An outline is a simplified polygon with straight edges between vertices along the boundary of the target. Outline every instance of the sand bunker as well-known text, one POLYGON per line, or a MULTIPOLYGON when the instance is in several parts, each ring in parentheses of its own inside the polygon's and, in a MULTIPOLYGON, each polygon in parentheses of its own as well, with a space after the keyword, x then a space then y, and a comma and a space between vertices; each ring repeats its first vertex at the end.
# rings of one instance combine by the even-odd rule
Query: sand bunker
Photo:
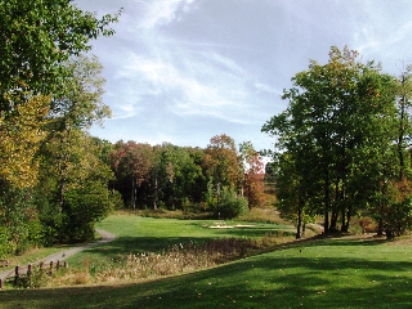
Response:
POLYGON ((225 229, 242 228, 251 228, 255 226, 253 225, 240 225, 242 224, 234 225, 217 224, 215 225, 209 226, 209 228, 220 229, 225 229))

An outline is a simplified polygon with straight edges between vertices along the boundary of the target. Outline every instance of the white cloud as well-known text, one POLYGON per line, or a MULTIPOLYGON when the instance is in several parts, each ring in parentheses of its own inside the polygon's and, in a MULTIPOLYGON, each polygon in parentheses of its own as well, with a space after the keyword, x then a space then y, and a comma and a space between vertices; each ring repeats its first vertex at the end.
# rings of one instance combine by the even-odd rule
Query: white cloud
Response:
POLYGON ((355 36, 355 38, 360 44, 356 49, 361 52, 375 52, 381 50, 388 49, 395 44, 400 43, 405 40, 412 30, 412 21, 402 25, 399 29, 385 29, 388 31, 376 31, 373 27, 365 27, 361 30, 361 34, 357 33, 355 36))
POLYGON ((108 92, 104 97, 105 103, 111 106, 114 118, 107 125, 108 135, 118 139, 123 138, 152 143, 166 140, 183 144, 187 141, 206 141, 213 135, 223 133, 232 134, 240 140, 258 141, 257 148, 270 147, 270 138, 260 132, 260 128, 271 116, 284 110, 288 102, 280 99, 283 88, 292 87, 290 79, 298 72, 306 69, 310 58, 323 63, 327 60, 330 46, 335 45, 341 48, 345 45, 358 50, 364 59, 382 61, 384 70, 396 66, 404 56, 406 65, 411 62, 412 7, 407 0, 331 1, 310 0, 299 2, 287 0, 270 1, 226 0, 74 0, 79 4, 99 14, 115 12, 117 8, 124 7, 124 11, 116 28, 117 32, 113 38, 99 38, 92 52, 98 55, 104 66, 108 92))
POLYGON ((266 92, 279 95, 283 95, 283 91, 281 91, 277 89, 266 84, 261 83, 257 82, 254 85, 254 86, 258 92, 266 92))
POLYGON ((142 28, 151 29, 161 26, 166 25, 177 19, 177 13, 178 9, 182 9, 186 13, 190 11, 189 7, 195 0, 149 0, 144 2, 145 8, 145 13, 141 21, 140 20, 140 25, 142 28))

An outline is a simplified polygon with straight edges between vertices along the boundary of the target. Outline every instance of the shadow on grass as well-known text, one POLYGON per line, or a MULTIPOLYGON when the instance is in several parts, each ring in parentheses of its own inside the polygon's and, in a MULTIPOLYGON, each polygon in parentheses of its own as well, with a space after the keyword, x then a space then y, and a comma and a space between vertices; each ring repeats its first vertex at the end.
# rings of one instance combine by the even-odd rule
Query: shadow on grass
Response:
MULTIPOLYGON (((81 266, 84 259, 106 261, 121 255, 136 254, 140 253, 153 252, 157 253, 166 250, 172 246, 182 244, 184 245, 190 242, 197 244, 217 239, 214 237, 170 237, 166 238, 146 237, 138 237, 124 236, 117 238, 113 241, 107 244, 101 246, 88 249, 76 256, 69 259, 69 264, 76 267, 81 266)), ((335 238, 319 236, 285 243, 264 249, 265 252, 277 251, 300 247, 310 247, 314 246, 319 247, 355 247, 376 246, 389 241, 382 239, 373 238, 361 239, 335 238)), ((269 233, 263 230, 225 230, 224 233, 230 237, 247 237, 252 238, 262 236, 269 233)), ((288 233, 284 232, 280 235, 288 236, 288 233)), ((276 234, 276 230, 271 232, 276 234)))
POLYGON ((412 266, 412 262, 402 261, 371 261, 360 259, 336 258, 323 258, 315 259, 298 255, 285 259, 272 253, 263 255, 195 273, 177 276, 146 282, 113 286, 88 287, 0 292, 0 307, 5 308, 119 308, 211 308, 219 307, 230 308, 385 308, 410 308, 412 292, 407 282, 412 282, 412 275, 408 273, 412 266))
POLYGON ((279 236, 291 236, 295 235, 295 233, 291 231, 286 231, 277 229, 265 228, 253 229, 255 228, 240 228, 236 229, 225 229, 224 234, 229 236, 232 237, 238 237, 257 238, 262 237, 266 235, 271 234, 279 236))

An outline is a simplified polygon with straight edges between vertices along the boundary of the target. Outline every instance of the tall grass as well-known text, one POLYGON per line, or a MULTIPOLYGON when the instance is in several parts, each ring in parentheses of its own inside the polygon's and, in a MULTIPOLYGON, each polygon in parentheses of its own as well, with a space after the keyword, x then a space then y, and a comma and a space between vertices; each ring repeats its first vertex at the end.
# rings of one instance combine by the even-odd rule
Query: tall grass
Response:
POLYGON ((45 276, 41 273, 34 273, 32 277, 35 279, 26 283, 25 287, 33 288, 66 286, 84 284, 88 284, 138 281, 144 279, 150 279, 183 273, 214 266, 243 257, 255 253, 284 242, 291 238, 284 237, 281 232, 280 235, 268 234, 259 239, 235 238, 226 238, 210 240, 200 244, 196 244, 192 242, 176 244, 158 253, 148 252, 143 252, 135 254, 119 255, 112 259, 99 262, 87 260, 84 263, 83 268, 75 269, 63 269, 49 277, 45 276))

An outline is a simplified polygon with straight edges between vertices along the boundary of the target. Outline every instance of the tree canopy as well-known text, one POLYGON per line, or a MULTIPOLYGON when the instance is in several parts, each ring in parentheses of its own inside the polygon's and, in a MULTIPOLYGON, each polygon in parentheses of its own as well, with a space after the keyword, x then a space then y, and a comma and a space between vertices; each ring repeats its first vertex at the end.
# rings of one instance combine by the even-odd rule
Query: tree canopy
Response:
POLYGON ((40 94, 47 95, 56 94, 58 88, 70 74, 66 67, 61 65, 71 57, 76 56, 91 49, 90 40, 95 39, 101 35, 110 37, 114 32, 110 25, 118 20, 119 13, 112 15, 108 14, 98 19, 94 13, 82 11, 69 0, 0 0, 0 53, 2 61, 0 61, 0 112, 7 112, 13 110, 15 106, 27 100, 28 96, 40 94))
POLYGON ((279 115, 273 117, 263 126, 262 131, 277 137, 279 168, 289 170, 290 175, 278 179, 279 194, 285 197, 278 204, 290 205, 290 199, 296 199, 300 205, 297 212, 298 220, 304 206, 310 214, 323 214, 325 232, 336 231, 339 224, 341 231, 348 231, 350 218, 359 207, 366 207, 372 195, 370 191, 373 181, 379 182, 379 171, 373 166, 383 160, 382 154, 387 153, 394 138, 394 123, 396 111, 394 100, 396 80, 391 76, 380 72, 380 67, 371 62, 364 64, 358 60, 358 53, 345 47, 342 51, 332 46, 329 56, 329 61, 325 66, 311 60, 308 70, 297 73, 292 79, 295 87, 284 91, 283 99, 290 101, 288 108, 279 115), (289 191, 295 187, 293 194, 282 192, 282 188, 289 191), (290 183, 286 187, 282 181, 290 183))

